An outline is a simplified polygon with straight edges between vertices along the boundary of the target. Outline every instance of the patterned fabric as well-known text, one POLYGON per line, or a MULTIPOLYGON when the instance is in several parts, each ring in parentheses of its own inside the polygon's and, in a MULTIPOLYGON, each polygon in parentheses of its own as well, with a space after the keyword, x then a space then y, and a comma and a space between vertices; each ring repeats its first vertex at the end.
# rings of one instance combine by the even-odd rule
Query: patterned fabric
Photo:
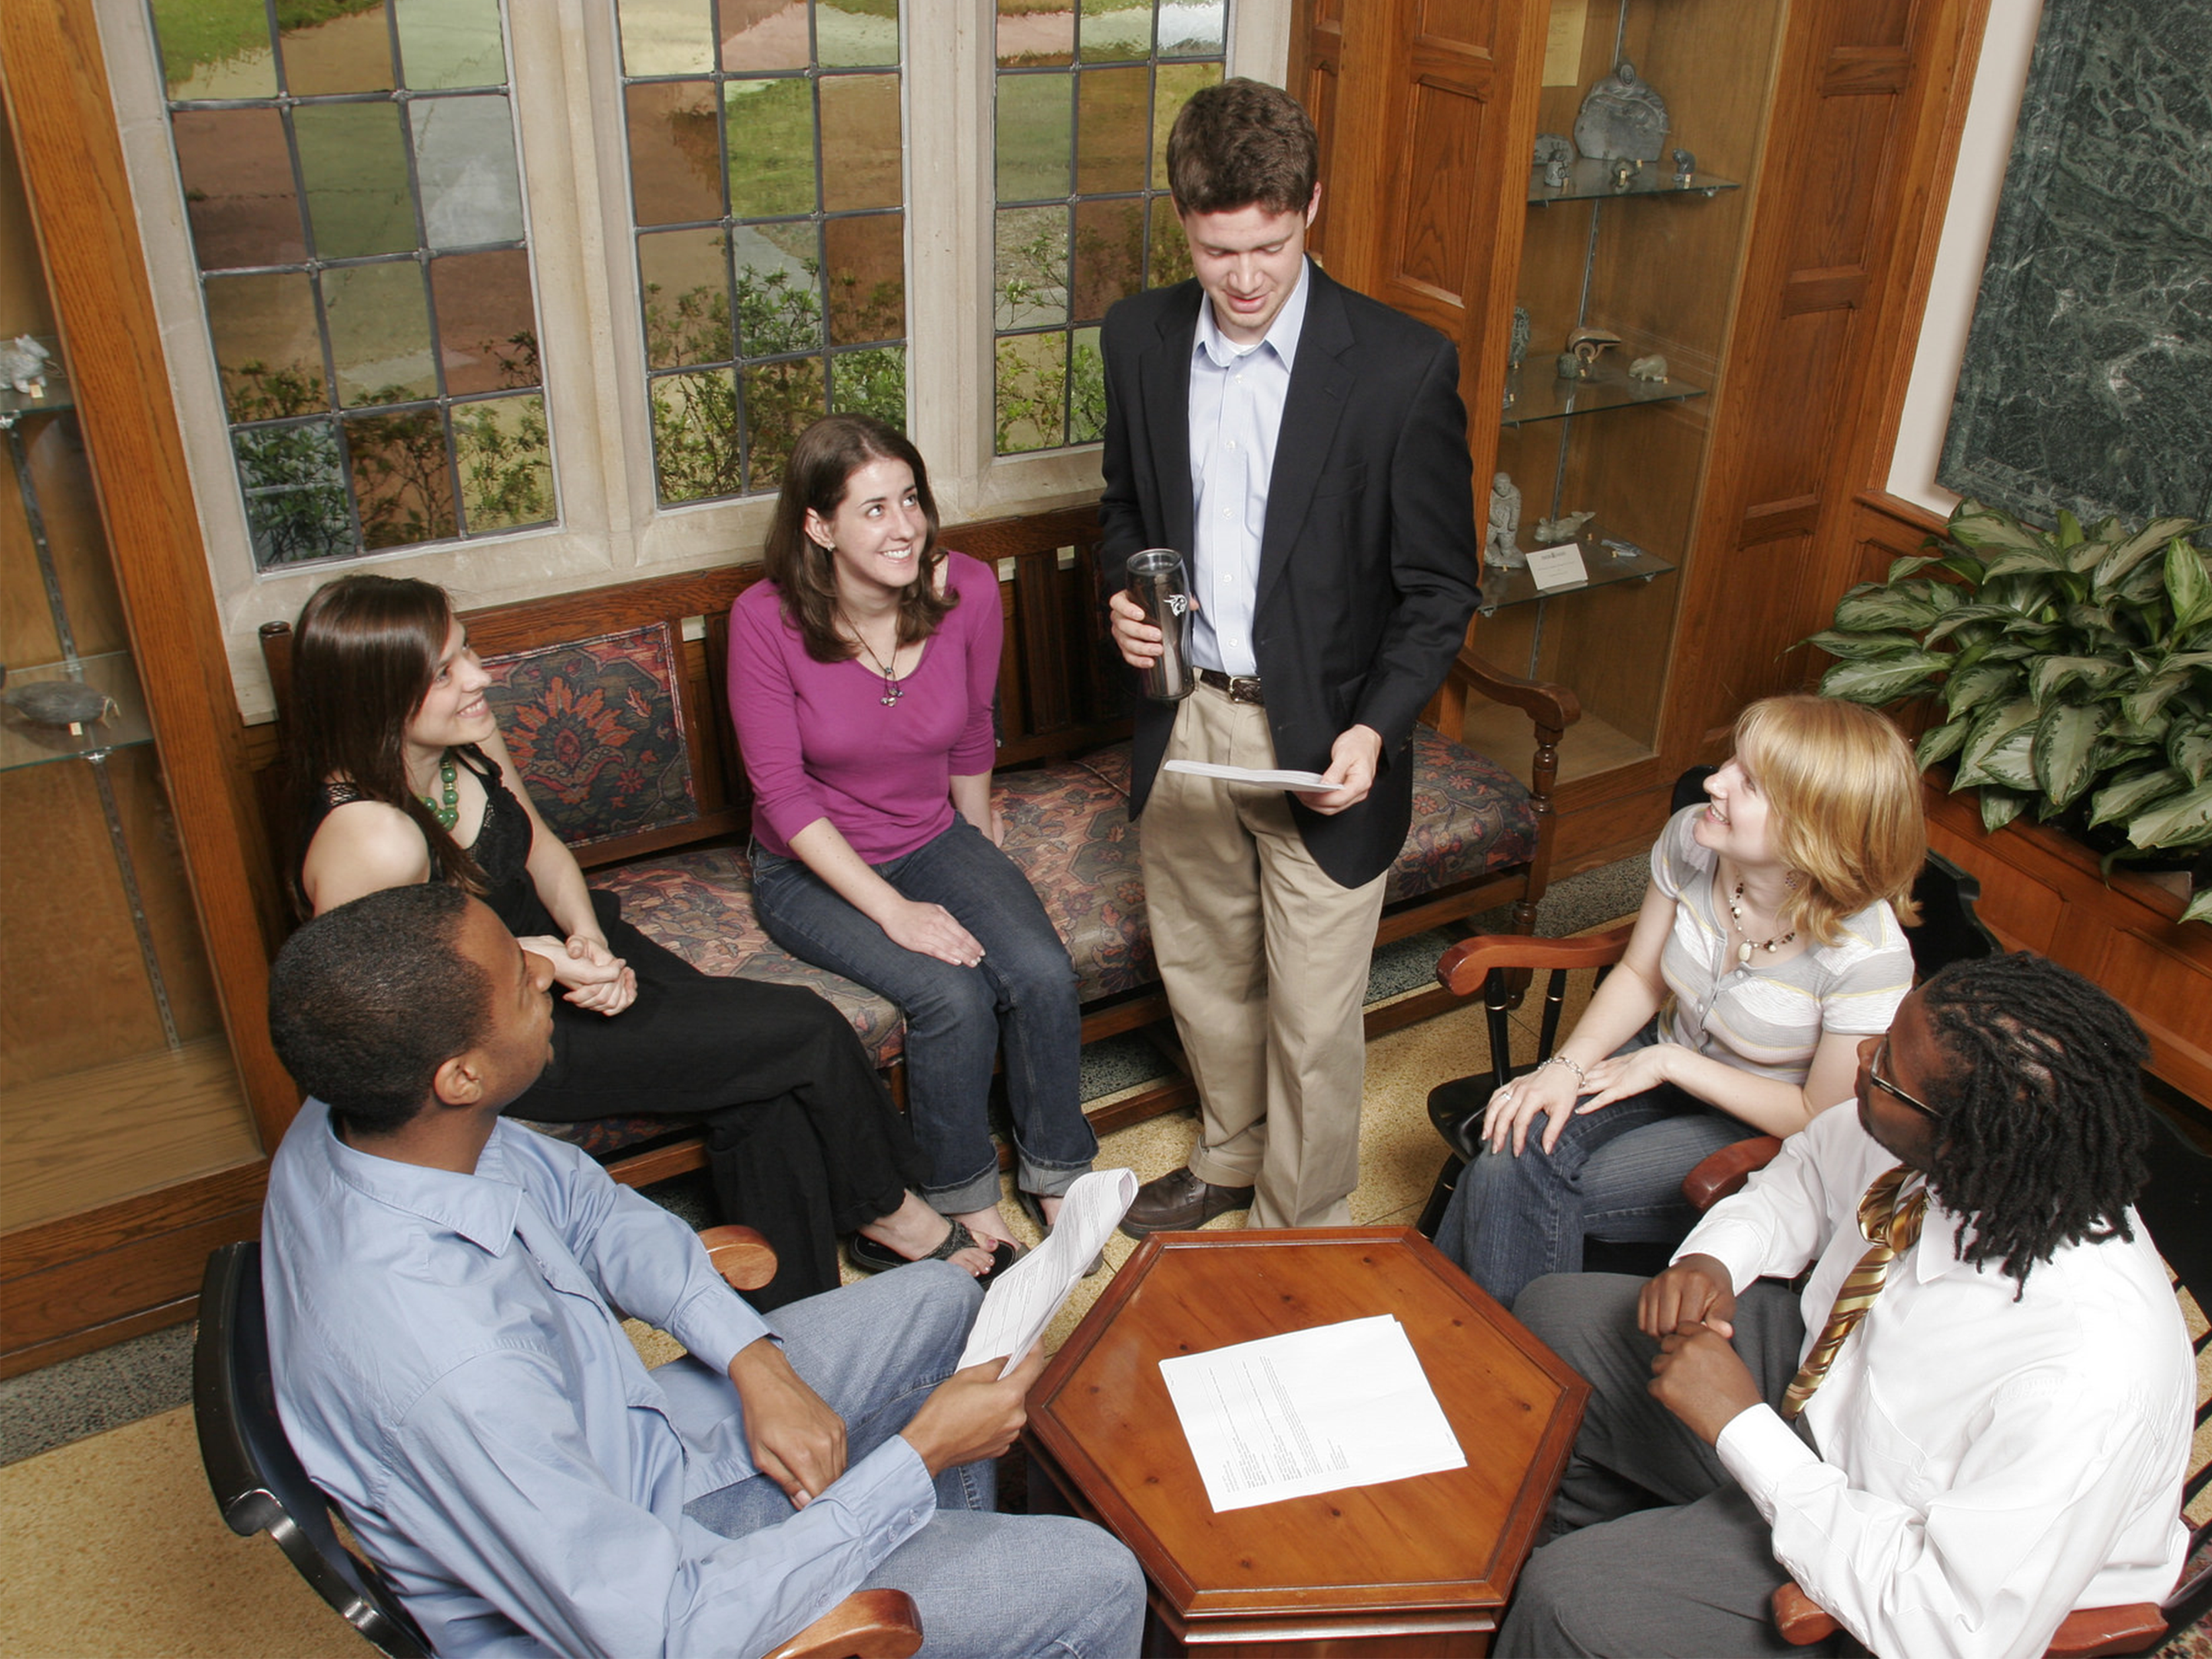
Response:
POLYGON ((1489 759, 1425 726, 1416 726, 1411 746, 1414 772, 1412 821, 1407 838, 1386 880, 1385 904, 1417 897, 1462 881, 1527 862, 1534 856, 1538 822, 1528 790, 1512 774, 1489 759))
POLYGON ((563 842, 575 847, 695 820, 698 817, 677 686, 679 647, 665 623, 484 660, 493 682, 489 694, 512 757, 545 822, 563 842))
POLYGON ((1146 985, 1158 978, 1146 915, 1136 831, 1127 814, 1128 746, 1124 743, 1103 752, 1106 760, 1064 762, 1031 771, 1010 773, 995 780, 995 795, 1006 826, 1004 849, 1030 881, 1062 937, 1079 975, 1079 996, 1085 1003, 1146 985), (1119 758, 1119 781, 1115 781, 1115 757, 1119 758))
POLYGON ((1796 1419, 1825 1377, 1838 1352, 1881 1291, 1891 1264, 1917 1242, 1927 1202, 1927 1188, 1919 1186, 1900 1200, 1899 1190, 1910 1171, 1901 1165, 1878 1175, 1862 1200, 1857 1213, 1861 1234, 1871 1247, 1848 1274, 1814 1346, 1785 1390, 1780 1413, 1786 1419, 1796 1419))

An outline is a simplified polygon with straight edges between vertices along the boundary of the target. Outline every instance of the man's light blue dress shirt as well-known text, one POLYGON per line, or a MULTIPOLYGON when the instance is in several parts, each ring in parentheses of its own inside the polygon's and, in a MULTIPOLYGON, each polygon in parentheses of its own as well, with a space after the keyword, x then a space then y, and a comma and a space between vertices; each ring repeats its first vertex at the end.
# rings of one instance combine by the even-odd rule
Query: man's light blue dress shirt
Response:
POLYGON ((1188 404, 1189 458, 1194 498, 1191 582, 1200 601, 1191 646, 1197 665, 1240 677, 1258 673, 1252 636, 1261 541, 1275 451, 1310 287, 1302 263, 1297 285, 1260 343, 1239 348, 1220 334, 1210 300, 1201 301, 1194 341, 1188 404))
POLYGON ((682 1221, 613 1181, 576 1148, 502 1121, 466 1176, 358 1152, 336 1138, 323 1104, 308 1101, 273 1160, 264 1215, 264 1294, 282 1420, 307 1469, 393 1580, 442 1659, 484 1655, 740 1655, 760 1651, 822 1613, 933 1516, 937 1495, 920 1455, 894 1435, 793 1519, 734 1540, 718 1537, 684 1515, 687 1502, 754 1474, 727 1366, 732 1356, 772 1328, 722 1282, 682 1221), (648 1372, 636 1356, 617 1309, 672 1333, 693 1356, 648 1372))

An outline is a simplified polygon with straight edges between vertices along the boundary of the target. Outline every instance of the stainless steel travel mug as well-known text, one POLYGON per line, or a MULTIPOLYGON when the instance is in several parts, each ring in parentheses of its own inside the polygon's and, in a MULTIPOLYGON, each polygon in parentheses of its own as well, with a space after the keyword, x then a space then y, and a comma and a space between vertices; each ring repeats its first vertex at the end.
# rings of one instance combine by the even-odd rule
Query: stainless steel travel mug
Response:
POLYGON ((1140 677, 1144 695, 1155 700, 1175 701, 1187 696, 1195 687, 1196 675, 1190 660, 1191 613, 1185 563, 1180 552, 1164 548, 1142 550, 1129 557, 1126 568, 1131 597, 1144 612, 1147 621, 1162 629, 1164 647, 1161 656, 1140 677))

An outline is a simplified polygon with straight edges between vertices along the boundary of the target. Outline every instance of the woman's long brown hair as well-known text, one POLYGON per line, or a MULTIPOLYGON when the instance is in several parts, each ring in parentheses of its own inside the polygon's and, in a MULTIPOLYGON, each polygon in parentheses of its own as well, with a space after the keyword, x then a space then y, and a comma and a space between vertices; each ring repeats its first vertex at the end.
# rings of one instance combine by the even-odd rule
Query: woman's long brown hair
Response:
POLYGON ((805 517, 810 509, 829 521, 844 498, 853 473, 876 459, 897 459, 909 465, 928 530, 916 560, 916 574, 898 602, 898 646, 932 637, 957 596, 939 592, 935 574, 944 556, 937 539, 940 521, 921 456, 905 435, 878 419, 841 414, 814 422, 799 438, 784 472, 780 497, 765 547, 764 572, 778 588, 786 623, 798 629, 811 659, 831 664, 855 658, 859 647, 836 627, 839 605, 833 554, 805 534, 805 517))
POLYGON ((483 891, 484 878, 470 853, 459 845, 409 786, 404 766, 404 734, 432 685, 453 618, 450 598, 441 586, 418 580, 357 574, 331 581, 310 597, 293 628, 291 699, 285 714, 285 746, 295 852, 290 862, 294 903, 307 914, 300 873, 312 834, 327 809, 324 790, 331 782, 348 783, 362 796, 406 812, 425 836, 435 872, 473 893, 483 891))

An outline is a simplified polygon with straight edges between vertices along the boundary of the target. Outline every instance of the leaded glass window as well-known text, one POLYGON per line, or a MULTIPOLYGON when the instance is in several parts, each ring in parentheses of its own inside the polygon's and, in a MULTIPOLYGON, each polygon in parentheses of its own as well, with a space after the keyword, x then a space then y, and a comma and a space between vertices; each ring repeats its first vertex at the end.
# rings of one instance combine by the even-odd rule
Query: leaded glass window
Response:
POLYGON ((170 129, 255 559, 265 569, 404 545, 477 537, 552 521, 556 510, 501 0, 149 0, 166 85, 170 129))
POLYGON ((668 505, 774 490, 797 434, 827 410, 873 414, 900 428, 906 424, 906 314, 900 27, 896 0, 617 0, 627 147, 659 500, 668 505))
POLYGON ((994 268, 995 450, 1002 455, 1092 441, 1104 431, 1104 393, 1097 325, 1112 304, 1130 294, 1187 277, 1190 262, 1166 187, 1164 144, 1176 115, 1193 92, 1223 78, 1228 0, 997 0, 994 268))

